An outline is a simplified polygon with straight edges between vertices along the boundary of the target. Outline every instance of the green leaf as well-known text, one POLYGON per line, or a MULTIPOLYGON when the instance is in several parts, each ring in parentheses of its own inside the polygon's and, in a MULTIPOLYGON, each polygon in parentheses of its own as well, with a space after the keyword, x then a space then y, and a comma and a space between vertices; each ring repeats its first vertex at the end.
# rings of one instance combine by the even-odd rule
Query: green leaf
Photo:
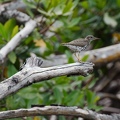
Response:
POLYGON ((66 120, 65 116, 59 115, 58 117, 59 119, 57 120, 66 120))
POLYGON ((8 72, 7 70, 8 77, 9 77, 16 73, 17 71, 17 70, 14 65, 10 64, 8 66, 8 72))
POLYGON ((54 96, 56 100, 57 103, 60 104, 61 104, 63 95, 61 91, 58 87, 55 87, 53 90, 54 96))
POLYGON ((74 61, 73 56, 70 51, 66 50, 65 53, 68 59, 68 63, 73 63, 74 61))
POLYGON ((88 104, 90 104, 94 101, 92 101, 93 93, 89 90, 86 91, 87 100, 88 104))
POLYGON ((10 52, 12 53, 9 53, 8 57, 10 61, 14 64, 15 63, 17 58, 15 53, 14 52, 10 52))
POLYGON ((7 34, 4 28, 4 27, 0 22, 0 36, 2 36, 2 40, 3 39, 7 40, 7 34))
POLYGON ((0 39, 0 44, 1 46, 0 47, 6 43, 2 38, 1 36, 0 39))
POLYGON ((72 0, 69 0, 69 1, 65 8, 64 7, 63 13, 69 12, 71 10, 73 3, 72 5, 72 0))
POLYGON ((73 57, 71 57, 73 56, 69 57, 68 62, 69 63, 73 63, 74 61, 73 57))
POLYGON ((72 19, 69 25, 68 26, 68 27, 72 27, 78 24, 81 18, 80 17, 72 19))
POLYGON ((81 60, 83 61, 87 61, 87 60, 89 57, 89 55, 85 55, 81 60))
POLYGON ((79 1, 80 0, 76 0, 73 2, 72 0, 68 0, 70 1, 66 4, 66 6, 63 11, 63 15, 65 16, 72 15, 74 13, 74 9, 77 5, 79 1))
POLYGON ((69 58, 72 56, 72 55, 70 51, 66 50, 65 53, 68 59, 69 58))
POLYGON ((44 15, 48 16, 52 16, 50 15, 45 11, 38 8, 37 10, 39 10, 37 11, 44 15))
POLYGON ((87 89, 86 90, 86 95, 88 106, 88 108, 92 109, 90 108, 95 108, 96 104, 95 106, 96 103, 99 99, 100 98, 96 96, 95 93, 87 89))
POLYGON ((92 1, 94 0, 87 0, 90 7, 91 7, 95 6, 96 0, 92 1))
POLYGON ((73 9, 78 5, 79 1, 80 0, 75 0, 73 3, 72 9, 73 9))
POLYGON ((65 100, 65 104, 72 105, 80 105, 80 100, 83 96, 80 92, 79 90, 73 90, 75 91, 71 91, 67 96, 65 100), (82 96, 81 97, 81 95, 82 95, 82 96))
POLYGON ((15 19, 11 19, 9 20, 5 23, 4 28, 7 34, 7 40, 9 41, 10 40, 13 29, 14 28, 16 23, 15 19))
POLYGON ((38 98, 40 96, 36 93, 39 91, 35 88, 33 88, 30 86, 26 88, 17 93, 19 96, 25 99, 29 99, 38 98))
POLYGON ((50 1, 46 0, 42 0, 42 4, 43 4, 45 9, 47 10, 51 8, 53 3, 55 0, 50 1))
POLYGON ((54 12, 55 15, 62 15, 63 11, 65 7, 64 3, 62 6, 61 4, 55 7, 53 12, 54 12))
POLYGON ((120 7, 120 0, 118 0, 116 1, 118 6, 120 7))
POLYGON ((88 1, 84 1, 82 2, 81 3, 82 7, 85 7, 83 8, 88 9, 89 5, 88 6, 88 1))
POLYGON ((33 41, 33 37, 31 36, 30 36, 25 39, 25 43, 26 45, 30 44, 31 41, 33 41))
POLYGON ((51 95, 50 92, 46 92, 48 93, 44 93, 43 96, 43 104, 50 104, 51 101, 50 100, 51 95))
POLYGON ((23 1, 27 6, 31 8, 36 9, 36 5, 34 1, 23 0, 23 1))
POLYGON ((48 49, 52 51, 53 51, 54 48, 53 48, 52 44, 48 41, 44 42, 46 43, 48 49))
POLYGON ((99 9, 104 9, 106 7, 107 1, 106 0, 102 1, 98 0, 96 4, 97 5, 99 9))
POLYGON ((11 38, 16 35, 17 32, 18 34, 18 25, 16 25, 13 30, 11 36, 11 38))
POLYGON ((34 18, 34 14, 32 10, 30 8, 26 8, 27 13, 28 13, 31 18, 34 18))

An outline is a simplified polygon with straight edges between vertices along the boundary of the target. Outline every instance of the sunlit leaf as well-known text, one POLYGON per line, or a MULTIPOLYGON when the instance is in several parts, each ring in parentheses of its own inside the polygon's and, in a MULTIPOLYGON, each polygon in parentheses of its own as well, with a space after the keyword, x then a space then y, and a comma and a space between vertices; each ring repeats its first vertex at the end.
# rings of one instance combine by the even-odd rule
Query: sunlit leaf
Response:
POLYGON ((46 47, 46 43, 41 39, 39 40, 35 40, 34 43, 35 41, 35 46, 42 47, 46 47))
POLYGON ((88 9, 89 5, 88 6, 88 1, 82 1, 81 3, 82 7, 83 7, 87 9, 88 9))
POLYGON ((48 13, 43 10, 42 10, 38 8, 37 10, 42 14, 48 16, 50 16, 48 13))
POLYGON ((69 0, 68 4, 66 5, 63 11, 63 13, 69 12, 73 5, 72 2, 72 0, 69 0))
POLYGON ((54 12, 55 15, 62 15, 63 11, 65 7, 65 5, 60 5, 62 4, 59 5, 55 7, 53 12, 54 12))
POLYGON ((43 120, 37 116, 36 116, 32 118, 34 119, 32 120, 43 120))
POLYGON ((120 8, 120 0, 117 0, 117 4, 120 8))
POLYGON ((3 25, 0 23, 0 37, 1 35, 3 39, 7 40, 7 33, 3 25))
POLYGON ((13 30, 11 36, 11 38, 17 34, 18 32, 18 25, 16 25, 13 30))
POLYGON ((85 55, 81 60, 83 61, 87 61, 87 60, 89 57, 89 55, 85 55))
POLYGON ((7 40, 9 41, 11 37, 11 35, 16 23, 15 19, 11 19, 9 20, 5 23, 4 28, 7 34, 7 40))
POLYGON ((112 27, 116 27, 117 25, 117 21, 112 17, 108 15, 110 14, 106 13, 105 12, 104 17, 103 19, 106 24, 111 26, 112 27))

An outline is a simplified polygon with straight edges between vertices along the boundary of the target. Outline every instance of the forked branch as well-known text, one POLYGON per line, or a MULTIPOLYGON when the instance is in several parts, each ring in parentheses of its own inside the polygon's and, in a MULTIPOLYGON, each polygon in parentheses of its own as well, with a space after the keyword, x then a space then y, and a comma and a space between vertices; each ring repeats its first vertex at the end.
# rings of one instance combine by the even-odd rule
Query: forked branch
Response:
POLYGON ((79 75, 86 76, 90 74, 93 70, 93 68, 94 64, 90 63, 76 63, 61 65, 52 67, 44 68, 40 68, 41 65, 43 61, 40 58, 36 57, 31 57, 26 60, 26 64, 24 65, 22 70, 9 78, 0 83, 0 99, 1 99, 13 93, 18 91, 19 89, 24 88, 24 87, 34 83, 44 81, 44 80, 48 80, 55 77, 67 75, 79 75))

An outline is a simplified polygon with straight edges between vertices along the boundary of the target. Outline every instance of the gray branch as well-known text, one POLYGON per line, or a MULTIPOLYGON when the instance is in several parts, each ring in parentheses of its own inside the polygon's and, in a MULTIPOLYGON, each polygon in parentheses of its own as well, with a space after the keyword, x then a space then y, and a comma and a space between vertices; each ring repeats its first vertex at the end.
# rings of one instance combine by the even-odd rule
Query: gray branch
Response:
POLYGON ((15 92, 24 87, 34 83, 39 82, 46 80, 48 80, 55 77, 67 75, 69 76, 72 75, 79 75, 86 76, 90 74, 93 70, 93 68, 94 64, 90 63, 75 63, 63 65, 55 66, 54 67, 42 68, 39 67, 42 63, 41 59, 37 57, 32 57, 28 59, 27 58, 26 64, 22 67, 23 69, 19 72, 9 78, 5 80, 0 83, 0 99, 1 99, 15 92))
POLYGON ((25 23, 25 27, 12 38, 0 51, 0 64, 3 63, 7 55, 12 51, 19 45, 23 38, 26 38, 34 29, 37 25, 36 21, 33 20, 26 14, 16 10, 9 10, 9 5, 4 5, 6 6, 2 5, 4 6, 0 6, 0 15, 2 15, 7 18, 14 18, 19 21, 25 23))
POLYGON ((120 120, 120 114, 116 114, 110 115, 99 114, 90 110, 87 110, 76 107, 71 107, 55 106, 45 106, 43 107, 35 107, 27 109, 23 109, 13 110, 4 111, 0 112, 0 118, 1 120, 11 118, 16 118, 28 116, 46 115, 58 115, 73 116, 81 117, 89 120, 120 120))
MULTIPOLYGON (((91 62, 98 66, 101 65, 107 64, 108 63, 113 62, 117 60, 120 60, 120 44, 116 44, 114 45, 109 46, 102 48, 93 50, 85 51, 80 53, 80 58, 82 58, 86 55, 88 55, 88 59, 87 61, 91 62)), ((46 59, 42 66, 44 67, 56 65, 63 64, 67 63, 67 59, 66 55, 52 55, 48 57, 47 60, 46 59)), ((73 54, 73 57, 76 62, 77 60, 73 54)))

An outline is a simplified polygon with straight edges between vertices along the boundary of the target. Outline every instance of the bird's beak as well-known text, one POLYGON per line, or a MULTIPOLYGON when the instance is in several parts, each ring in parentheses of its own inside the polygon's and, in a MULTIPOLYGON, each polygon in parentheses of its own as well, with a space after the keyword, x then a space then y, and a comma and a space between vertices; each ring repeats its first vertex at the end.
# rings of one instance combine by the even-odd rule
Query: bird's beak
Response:
POLYGON ((95 40, 99 40, 100 38, 95 37, 95 40))

